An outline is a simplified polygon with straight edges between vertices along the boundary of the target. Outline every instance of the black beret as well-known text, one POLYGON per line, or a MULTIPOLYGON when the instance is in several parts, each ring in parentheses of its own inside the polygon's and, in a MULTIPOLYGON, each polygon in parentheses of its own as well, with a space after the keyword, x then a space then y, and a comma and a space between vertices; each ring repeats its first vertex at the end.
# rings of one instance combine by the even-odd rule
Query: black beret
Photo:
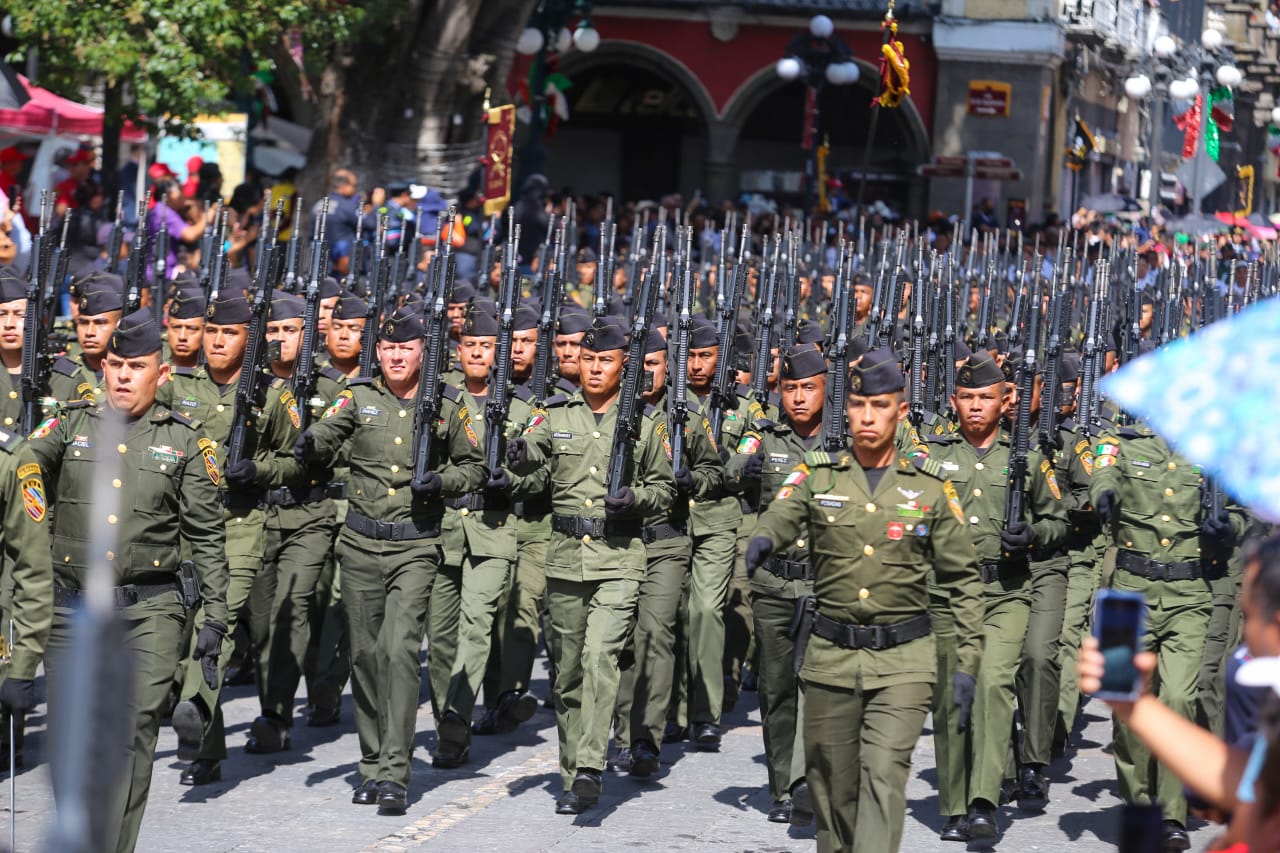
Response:
POLYGON ((559 317, 557 331, 557 335, 570 335, 587 331, 592 326, 592 316, 585 311, 580 309, 567 309, 562 311, 559 317))
POLYGON ((368 306, 366 300, 349 291, 340 291, 339 300, 334 309, 333 318, 339 320, 350 320, 367 318, 367 312, 368 306))
POLYGON ((273 294, 270 309, 270 320, 279 321, 302 318, 305 311, 306 303, 302 297, 282 291, 278 291, 273 294))
POLYGON ((198 284, 199 279, 195 270, 183 269, 172 276, 170 282, 179 286, 186 285, 193 285, 198 284))
POLYGON ((243 268, 233 268, 228 273, 220 293, 225 292, 239 294, 253 290, 253 282, 247 269, 243 268))
POLYGON ((956 383, 957 388, 984 388, 1007 381, 1005 373, 990 356, 984 353, 980 353, 971 356, 957 372, 956 383))
POLYGON ((587 330, 581 342, 581 349, 592 352, 602 352, 627 348, 627 338, 625 330, 620 326, 600 318, 593 323, 587 330))
POLYGON ((418 313, 423 313, 426 306, 426 302, 424 294, 418 291, 414 291, 406 296, 401 305, 418 313))
POLYGON ((468 314, 476 310, 485 312, 497 317, 499 313, 497 305, 492 298, 476 296, 471 299, 466 310, 468 314))
POLYGON ((168 313, 170 318, 184 320, 203 318, 207 309, 206 298, 200 289, 181 288, 177 292, 170 303, 168 313))
MULTIPOLYGON (((652 328, 665 329, 670 329, 672 324, 668 316, 660 314, 654 317, 652 323, 652 328)), ((609 312, 611 316, 624 316, 626 312, 613 312, 609 312)))
POLYGON ((849 382, 849 393, 862 396, 873 396, 901 392, 905 386, 905 378, 899 365, 897 355, 890 348, 880 348, 864 355, 859 363, 850 371, 849 382))
POLYGON ((703 318, 695 318, 692 323, 689 340, 689 348, 694 349, 704 349, 718 346, 719 341, 715 324, 710 320, 703 318))
POLYGON ((488 300, 473 300, 469 305, 463 323, 460 334, 464 336, 481 337, 497 337, 500 331, 497 319, 483 304, 488 300))
POLYGON ((6 265, 0 268, 0 302, 9 302, 26 298, 26 279, 14 267, 6 265))
POLYGON ((781 367, 781 378, 795 380, 807 378, 821 374, 825 374, 827 370, 827 364, 820 350, 811 344, 803 344, 792 348, 783 357, 781 367))
POLYGON ((78 304, 80 313, 86 316, 94 316, 116 311, 122 311, 124 307, 124 298, 121 292, 111 289, 93 290, 82 291, 78 304))
POLYGON ((149 309, 141 309, 124 317, 117 325, 108 342, 108 351, 123 358, 134 358, 158 352, 162 349, 161 332, 149 309))
POLYGON ((456 282, 449 300, 449 304, 467 303, 478 295, 475 286, 469 282, 456 282))
POLYGON ((972 351, 964 341, 957 338, 954 343, 954 357, 956 361, 962 361, 967 360, 973 355, 972 351))
POLYGON ((859 335, 854 337, 849 341, 848 350, 848 361, 852 362, 864 356, 869 350, 867 342, 864 336, 859 335))
POLYGON ((644 352, 646 355, 651 353, 660 352, 665 352, 667 348, 667 342, 660 332, 655 329, 651 329, 648 334, 646 341, 644 352))
POLYGON ((992 336, 992 343, 998 353, 1009 353, 1009 339, 1007 333, 1002 330, 997 330, 992 336))
POLYGON ((250 323, 252 315, 250 306, 246 298, 241 293, 236 292, 228 295, 221 295, 207 306, 206 316, 209 323, 215 325, 233 325, 250 323))
POLYGON ((796 333, 796 343, 809 344, 820 343, 825 340, 825 333, 819 323, 811 320, 801 320, 797 326, 796 333))
POLYGON ((341 295, 341 290, 338 280, 331 276, 326 276, 321 280, 319 288, 319 295, 321 299, 327 299, 341 295))
POLYGON ((125 290, 124 281, 120 276, 102 271, 95 271, 75 280, 69 285, 69 291, 73 297, 78 298, 82 295, 94 290, 106 291, 113 290, 123 294, 125 290))
POLYGON ((513 331, 529 331, 537 328, 540 317, 536 308, 526 305, 521 305, 514 311, 514 318, 513 331))
POLYGON ((383 341, 400 343, 421 340, 425 335, 425 329, 421 314, 406 306, 401 306, 383 324, 378 338, 383 341))
POLYGON ((577 255, 577 263, 594 263, 598 261, 597 253, 590 246, 584 246, 579 249, 577 255))

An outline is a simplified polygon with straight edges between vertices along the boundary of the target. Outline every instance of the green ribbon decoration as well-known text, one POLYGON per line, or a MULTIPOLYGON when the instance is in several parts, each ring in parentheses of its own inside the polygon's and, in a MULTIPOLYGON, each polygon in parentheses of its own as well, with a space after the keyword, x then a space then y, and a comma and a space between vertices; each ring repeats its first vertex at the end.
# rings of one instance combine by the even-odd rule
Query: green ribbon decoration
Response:
POLYGON ((1209 157, 1215 162, 1219 161, 1220 149, 1220 133, 1218 123, 1212 116, 1213 106, 1217 103, 1231 100, 1232 96, 1229 87, 1219 87, 1209 92, 1205 112, 1205 150, 1209 157))

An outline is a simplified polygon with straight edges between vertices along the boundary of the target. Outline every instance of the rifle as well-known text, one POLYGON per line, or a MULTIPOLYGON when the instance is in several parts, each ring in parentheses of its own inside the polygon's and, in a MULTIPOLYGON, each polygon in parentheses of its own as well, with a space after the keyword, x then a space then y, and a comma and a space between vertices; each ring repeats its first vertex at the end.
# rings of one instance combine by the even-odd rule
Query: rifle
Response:
POLYGON ((737 261, 732 278, 726 280, 724 297, 718 302, 717 332, 719 347, 716 368, 710 392, 710 426, 718 447, 720 443, 725 412, 736 408, 735 374, 733 368, 733 354, 740 304, 749 284, 750 254, 749 231, 744 223, 737 261))
MULTIPOLYGON (((634 449, 640 437, 644 412, 643 387, 645 345, 652 324, 660 284, 657 263, 650 265, 637 306, 628 348, 628 358, 624 370, 617 405, 617 415, 606 483, 608 496, 617 496, 626 485, 627 475, 634 449)), ((666 223, 659 223, 656 229, 653 249, 655 256, 661 255, 665 243, 666 223)))
POLYGON ((516 260, 516 251, 521 229, 517 224, 510 232, 503 254, 503 275, 501 283, 499 314, 499 333, 490 380, 490 392, 485 404, 485 423, 486 457, 490 476, 496 476, 501 468, 504 439, 503 431, 509 414, 514 322, 514 314, 519 298, 520 277, 516 260))
POLYGON ((536 406, 541 406, 550 395, 554 341, 557 329, 562 299, 561 277, 556 273, 546 277, 542 294, 542 310, 538 325, 538 338, 530 382, 530 389, 536 406))
POLYGON ((251 319, 248 327, 246 348, 235 395, 233 418, 227 448, 226 464, 228 469, 244 458, 249 426, 254 408, 261 405, 260 394, 263 383, 261 381, 266 364, 268 352, 265 339, 265 331, 270 305, 271 288, 260 283, 255 292, 251 306, 251 319))
MULTIPOLYGON (((1125 294, 1125 307, 1126 321, 1124 330, 1121 356, 1123 364, 1128 364, 1138 356, 1141 337, 1141 297, 1137 285, 1138 281, 1136 272, 1137 252, 1131 256, 1131 266, 1129 266, 1129 276, 1128 288, 1125 294)), ((1232 288, 1232 276, 1229 280, 1229 294, 1232 288)), ((1232 260, 1232 272, 1236 261, 1232 260)))
POLYGON ((799 279, 796 265, 797 243, 794 231, 787 233, 787 250, 782 258, 782 265, 785 277, 785 286, 783 290, 784 310, 780 352, 786 353, 794 346, 799 318, 799 279))
POLYGON ((1064 349, 1064 340, 1069 333, 1069 311, 1065 310, 1064 302, 1066 297, 1065 280, 1066 270, 1070 268, 1070 247, 1062 247, 1051 288, 1048 336, 1045 359, 1039 429, 1039 444, 1045 456, 1051 459, 1062 444, 1057 422, 1061 405, 1061 390, 1058 376, 1064 349))
POLYGON ((752 398, 762 406, 767 408, 768 403, 767 380, 771 359, 771 348, 775 318, 775 304, 777 297, 778 273, 778 264, 782 240, 781 235, 774 238, 774 248, 766 277, 766 286, 762 293, 762 298, 759 302, 759 315, 756 323, 757 347, 752 367, 751 392, 752 398))
POLYGON ((353 293, 359 293, 359 278, 364 262, 366 247, 363 232, 364 217, 362 213, 357 218, 357 226, 349 260, 348 272, 343 283, 344 288, 353 293))
POLYGON ((616 231, 616 226, 610 218, 606 218, 601 229, 600 257, 596 270, 592 309, 593 317, 598 318, 607 315, 609 304, 609 294, 612 288, 613 268, 614 268, 612 256, 616 231))
MULTIPOLYGON (((48 192, 42 191, 40 229, 33 239, 32 258, 27 281, 21 375, 21 391, 23 406, 21 428, 24 434, 30 434, 39 421, 42 411, 42 398, 48 385, 49 371, 52 361, 48 349, 48 337, 57 290, 54 286, 54 278, 47 266, 41 264, 43 243, 48 240, 49 215, 48 192)), ((65 217, 64 223, 71 218, 65 217)))
POLYGON ((929 410, 936 413, 942 411, 943 405, 939 399, 943 370, 940 361, 942 353, 941 340, 941 314, 943 294, 942 285, 942 278, 949 275, 953 263, 951 256, 943 259, 942 265, 933 281, 932 298, 929 305, 928 331, 925 360, 926 368, 924 397, 929 410))
MULTIPOLYGON (((214 229, 221 215, 221 210, 216 210, 211 222, 208 216, 208 203, 205 202, 203 212, 205 216, 205 226, 200 239, 200 259, 198 276, 202 284, 207 283, 211 276, 212 261, 214 253, 214 229)), ((142 227, 142 221, 140 217, 138 227, 142 227)))
POLYGON ((447 212, 438 219, 436 244, 440 249, 433 275, 427 282, 432 298, 426 333, 426 346, 421 364, 416 395, 413 428, 413 443, 414 459, 413 482, 421 483, 431 468, 434 430, 442 405, 442 377, 448 355, 448 336, 450 324, 448 305, 452 298, 455 274, 455 261, 450 240, 444 240, 446 222, 453 224, 457 209, 451 204, 447 212))
MULTIPOLYGON (((955 265, 948 265, 945 274, 945 281, 943 289, 944 324, 943 328, 942 363, 942 390, 943 401, 941 409, 947 420, 954 420, 956 413, 952 404, 956 388, 956 348, 957 333, 955 320, 956 316, 956 290, 953 275, 955 265)), ((967 288, 962 283, 962 291, 967 297, 967 288)))
POLYGON ((362 344, 358 374, 360 378, 372 378, 379 369, 375 350, 378 336, 378 328, 381 316, 383 291, 386 285, 385 268, 382 257, 386 231, 388 227, 388 214, 381 214, 379 219, 377 239, 378 257, 375 263, 375 274, 367 294, 366 311, 366 323, 362 333, 362 344))
MULTIPOLYGON (((912 310, 910 341, 909 413, 912 424, 918 429, 923 425, 925 414, 924 391, 923 382, 925 347, 925 338, 924 297, 926 281, 933 281, 932 271, 928 276, 918 275, 911 294, 912 310)), ((935 252, 930 265, 936 269, 938 259, 935 252)))
MULTIPOLYGON (((208 303, 212 303, 219 296, 227 275, 227 260, 225 254, 225 244, 223 240, 219 239, 217 246, 210 259, 210 275, 207 281, 206 297, 208 303)), ((219 236, 225 233, 226 215, 225 211, 218 214, 215 228, 219 236)))
POLYGON ((125 316, 140 309, 141 297, 141 290, 145 283, 145 230, 144 226, 150 194, 146 198, 138 203, 138 224, 131 244, 127 269, 126 294, 124 309, 125 316))
POLYGON ((830 336, 831 344, 828 354, 827 391, 824 407, 822 431, 822 445, 825 451, 834 452, 844 449, 847 445, 846 413, 848 372, 848 356, 854 329, 853 315, 856 305, 851 293, 853 269, 858 260, 855 253, 848 258, 849 269, 847 276, 845 269, 847 246, 842 239, 836 279, 833 289, 834 306, 830 336))
POLYGON ((299 235, 301 218, 298 214, 302 211, 303 200, 301 196, 296 196, 293 212, 291 233, 284 262, 285 266, 283 277, 282 288, 290 293, 296 293, 299 279, 298 275, 299 259, 299 235))
MULTIPOLYGON (((490 216, 489 224, 479 260, 477 290, 480 295, 486 295, 490 289, 490 281, 493 262, 493 255, 496 236, 499 224, 499 214, 495 213, 490 216)), ((506 265, 504 259, 504 270, 506 265)))
POLYGON ((1024 520, 1031 424, 1031 408, 1037 364, 1037 353, 1040 312, 1038 308, 1039 291, 1038 276, 1034 276, 1030 288, 1031 301, 1034 306, 1030 316, 1025 352, 1017 372, 1017 381, 1019 392, 1016 415, 1012 431, 1010 456, 1005 497, 1004 520, 1004 529, 1008 530, 1016 523, 1024 520))
POLYGON ((905 266, 907 243, 903 232, 899 232, 896 248, 896 260, 890 286, 887 290, 888 302, 882 309, 882 318, 878 333, 878 347, 893 347, 893 340, 897 325, 899 312, 902 306, 902 298, 907 270, 905 266))
MULTIPOLYGON (((693 293, 691 261, 685 264, 681 273, 677 295, 677 311, 678 315, 674 345, 675 360, 672 377, 672 397, 669 409, 669 426, 671 445, 672 472, 680 470, 684 466, 685 444, 685 430, 688 420, 687 379, 689 339, 691 334, 693 293)), ((691 252, 692 234, 693 230, 690 225, 685 232, 685 247, 686 257, 691 252)))
MULTIPOLYGON (((305 304, 301 339, 291 382, 292 393, 296 401, 301 422, 299 429, 302 433, 308 428, 311 414, 311 401, 316 392, 317 379, 315 361, 319 331, 318 326, 320 302, 320 283, 325 271, 322 264, 326 254, 322 250, 327 222, 328 198, 324 198, 313 234, 308 276, 305 292, 305 304)), ((295 229, 301 226, 295 223, 295 229)))
MULTIPOLYGON (((108 242, 106 272, 113 274, 118 274, 120 253, 123 246, 123 208, 124 190, 119 190, 117 197, 117 202, 115 215, 108 242)), ((140 221, 138 227, 142 227, 140 221)))
POLYGON ((1105 350, 1103 339, 1105 319, 1103 313, 1109 290, 1110 264, 1108 260, 1099 260, 1095 268, 1094 292, 1089 303, 1084 345, 1082 356, 1081 383, 1078 406, 1080 423, 1087 428, 1095 424, 1098 417, 1098 399, 1097 384, 1101 376, 1105 350))

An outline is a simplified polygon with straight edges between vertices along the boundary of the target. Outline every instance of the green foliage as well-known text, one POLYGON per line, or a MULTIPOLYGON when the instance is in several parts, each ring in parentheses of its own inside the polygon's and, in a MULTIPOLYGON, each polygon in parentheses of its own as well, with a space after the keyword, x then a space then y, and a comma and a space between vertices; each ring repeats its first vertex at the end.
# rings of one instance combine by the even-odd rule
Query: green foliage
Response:
POLYGON ((251 71, 272 69, 268 51, 281 45, 292 32, 299 35, 308 66, 322 65, 334 44, 360 27, 364 7, 341 0, 187 0, 172 3, 153 0, 44 0, 11 8, 15 35, 25 46, 40 48, 41 83, 70 95, 88 81, 101 80, 127 88, 133 100, 124 107, 127 116, 178 134, 188 129, 198 114, 223 109, 230 95, 251 90, 251 71))

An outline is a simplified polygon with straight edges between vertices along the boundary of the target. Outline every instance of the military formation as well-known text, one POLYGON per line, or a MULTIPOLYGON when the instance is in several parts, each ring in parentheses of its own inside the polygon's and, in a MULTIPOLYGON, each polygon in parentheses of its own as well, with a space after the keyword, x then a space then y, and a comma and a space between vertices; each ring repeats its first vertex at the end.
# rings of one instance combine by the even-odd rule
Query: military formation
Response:
MULTIPOLYGON (((231 670, 252 673, 261 709, 242 748, 263 755, 291 750, 298 692, 305 683, 307 726, 341 725, 347 684, 360 753, 352 804, 405 813, 425 660, 439 772, 467 766, 474 737, 502 737, 532 718, 542 699, 531 691, 535 656, 546 650, 561 764, 556 813, 576 816, 595 807, 605 785, 643 784, 663 772, 663 745, 718 750, 724 714, 746 689, 759 695, 770 822, 816 827, 819 850, 898 850, 912 752, 931 713, 944 842, 998 838, 1003 805, 1034 814, 1050 802, 1051 762, 1068 748, 1080 705, 1073 660, 1101 585, 1141 592, 1152 606, 1147 642, 1160 656, 1159 697, 1187 717, 1220 727, 1223 661, 1237 643, 1238 546, 1255 520, 1148 427, 1102 398, 1098 381, 1118 365, 1272 293, 1267 275, 1189 256, 1149 274, 1132 248, 1098 256, 1060 235, 932 235, 861 222, 856 234, 799 221, 756 235, 747 222, 700 235, 677 217, 643 224, 624 248, 607 217, 597 246, 579 246, 577 222, 556 217, 528 258, 517 219, 494 220, 475 279, 458 274, 452 208, 437 221, 361 230, 341 281, 330 267, 324 205, 285 242, 265 227, 251 266, 232 266, 216 214, 187 262, 171 268, 164 229, 135 237, 122 264, 73 280, 70 335, 52 317, 67 258, 46 218, 28 270, 0 269, 0 493, 4 522, 6 640, 0 702, 16 733, 6 746, 21 760, 23 715, 36 706, 36 671, 43 662, 54 742, 76 660, 77 613, 105 600, 128 664, 126 758, 92 811, 96 835, 123 852, 137 844, 161 725, 175 729, 184 786, 217 782, 229 753, 219 696, 231 670), (105 599, 91 578, 105 567, 113 579, 105 599)), ((1182 787, 1117 723, 1114 756, 1124 798, 1163 806, 1166 850, 1188 848, 1182 787)))

